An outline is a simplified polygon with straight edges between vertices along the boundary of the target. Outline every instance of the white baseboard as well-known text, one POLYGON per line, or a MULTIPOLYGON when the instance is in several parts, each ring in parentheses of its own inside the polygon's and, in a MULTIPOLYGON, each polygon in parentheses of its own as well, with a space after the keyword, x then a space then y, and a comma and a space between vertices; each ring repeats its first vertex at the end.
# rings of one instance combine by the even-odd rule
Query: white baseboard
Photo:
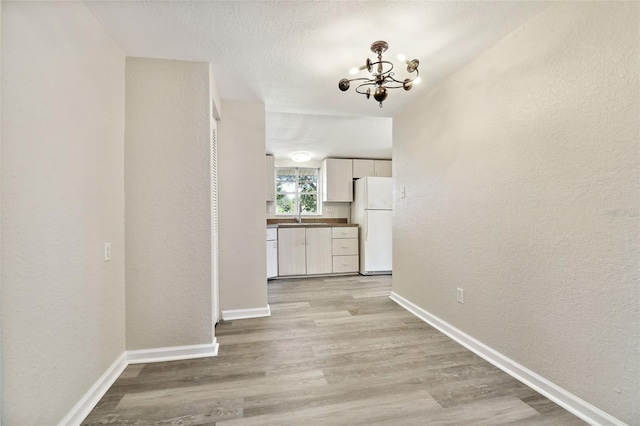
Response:
POLYGON ((217 355, 219 345, 215 336, 212 344, 170 347, 142 350, 125 351, 118 358, 96 382, 90 389, 64 418, 59 424, 59 426, 79 426, 108 390, 128 365, 133 364, 158 362, 189 359, 205 357, 212 357, 217 355))
POLYGON ((608 426, 625 426, 625 423, 608 414, 514 361, 477 340, 436 316, 421 308, 394 292, 391 292, 390 298, 411 313, 503 371, 548 398, 591 425, 608 426))
POLYGON ((127 356, 128 364, 134 364, 160 362, 191 359, 205 357, 212 357, 217 355, 219 346, 215 337, 213 343, 196 345, 159 348, 127 351, 127 356))
POLYGON ((268 304, 266 307, 262 308, 243 309, 233 310, 223 310, 221 314, 222 314, 222 319, 226 321, 255 318, 271 316, 270 307, 268 304))
POLYGON ((124 352, 118 358, 105 372, 64 418, 58 425, 62 426, 80 425, 83 421, 104 395, 128 365, 126 352, 124 352))

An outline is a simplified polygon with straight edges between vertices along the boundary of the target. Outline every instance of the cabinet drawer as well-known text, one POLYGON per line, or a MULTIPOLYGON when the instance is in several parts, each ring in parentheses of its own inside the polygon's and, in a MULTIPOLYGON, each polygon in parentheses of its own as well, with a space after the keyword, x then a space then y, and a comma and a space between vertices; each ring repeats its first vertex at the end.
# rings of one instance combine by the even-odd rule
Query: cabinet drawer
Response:
POLYGON ((273 240, 277 240, 277 228, 267 228, 266 231, 266 240, 268 241, 273 240))
POLYGON ((332 227, 332 238, 336 239, 343 238, 358 238, 358 227, 355 226, 351 227, 332 227))
POLYGON ((337 273, 358 272, 358 255, 352 255, 350 256, 333 256, 333 273, 337 273))
POLYGON ((358 253, 358 239, 332 239, 332 252, 334 256, 357 255, 358 253))

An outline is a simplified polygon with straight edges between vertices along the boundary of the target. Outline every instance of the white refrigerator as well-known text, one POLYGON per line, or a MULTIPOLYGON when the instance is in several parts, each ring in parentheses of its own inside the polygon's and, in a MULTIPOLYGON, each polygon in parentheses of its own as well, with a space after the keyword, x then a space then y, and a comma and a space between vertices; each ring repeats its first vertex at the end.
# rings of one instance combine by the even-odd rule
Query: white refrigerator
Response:
POLYGON ((359 272, 364 275, 381 274, 389 274, 392 270, 392 178, 386 177, 366 177, 355 180, 355 193, 351 208, 351 222, 359 224, 359 242, 360 246, 359 257, 359 272))

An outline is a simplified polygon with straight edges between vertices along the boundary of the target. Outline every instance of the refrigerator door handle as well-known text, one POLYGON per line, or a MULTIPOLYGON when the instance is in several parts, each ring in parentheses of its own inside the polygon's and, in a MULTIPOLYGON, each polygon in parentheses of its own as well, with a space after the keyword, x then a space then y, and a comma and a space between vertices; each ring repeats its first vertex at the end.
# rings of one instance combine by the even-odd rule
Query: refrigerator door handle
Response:
POLYGON ((365 242, 369 241, 368 240, 368 226, 366 213, 368 213, 365 211, 364 223, 365 229, 365 242))

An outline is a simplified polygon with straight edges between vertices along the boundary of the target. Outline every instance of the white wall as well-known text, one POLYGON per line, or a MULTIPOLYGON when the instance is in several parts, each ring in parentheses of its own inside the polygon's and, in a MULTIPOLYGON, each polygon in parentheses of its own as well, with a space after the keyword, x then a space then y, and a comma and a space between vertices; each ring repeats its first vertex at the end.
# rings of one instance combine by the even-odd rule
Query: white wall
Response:
POLYGON ((220 265, 220 310, 258 309, 267 307, 266 253, 265 246, 265 116, 264 104, 252 102, 222 101, 224 117, 218 124, 219 223, 220 265))
POLYGON ((125 193, 126 279, 126 302, 127 350, 213 343, 212 297, 210 113, 209 63, 135 58, 126 58, 125 193))
POLYGON ((124 107, 124 56, 81 2, 2 2, 2 289, 2 423, 14 425, 57 424, 124 350, 124 185, 123 181, 124 107), (104 242, 112 242, 112 258, 110 262, 103 261, 104 242))
MULTIPOLYGON (((3 393, 2 390, 3 386, 2 371, 3 360, 2 355, 2 316, 0 311, 0 425, 2 422, 2 405, 3 407, 2 398, 3 393)), ((2 271, 1 267, 2 263, 1 261, 2 231, 1 225, 2 221, 1 208, 1 196, 0 198, 0 309, 2 305, 2 271)), ((0 189, 2 184, 1 175, 1 162, 2 132, 0 132, 0 189)), ((2 55, 0 55, 0 99, 1 97, 2 78, 1 67, 2 59, 2 55)), ((2 4, 0 1, 0 46, 1 44, 1 34, 2 8, 2 4)), ((0 124, 2 115, 1 110, 1 101, 0 104, 0 124)))
POLYGON ((640 416, 639 394, 639 235, 640 169, 638 145, 639 129, 639 4, 604 2, 558 3, 551 6, 394 118, 394 291, 512 359, 625 422, 636 425, 640 416), (456 287, 465 288, 465 304, 456 304, 456 287), (400 188, 406 187, 406 199, 398 198, 400 188))
POLYGON ((266 147, 268 152, 272 154, 278 159, 289 158, 294 151, 308 151, 314 160, 321 161, 326 157, 345 158, 367 158, 386 159, 391 158, 392 146, 392 119, 388 117, 344 116, 278 112, 268 111, 266 115, 266 147))

